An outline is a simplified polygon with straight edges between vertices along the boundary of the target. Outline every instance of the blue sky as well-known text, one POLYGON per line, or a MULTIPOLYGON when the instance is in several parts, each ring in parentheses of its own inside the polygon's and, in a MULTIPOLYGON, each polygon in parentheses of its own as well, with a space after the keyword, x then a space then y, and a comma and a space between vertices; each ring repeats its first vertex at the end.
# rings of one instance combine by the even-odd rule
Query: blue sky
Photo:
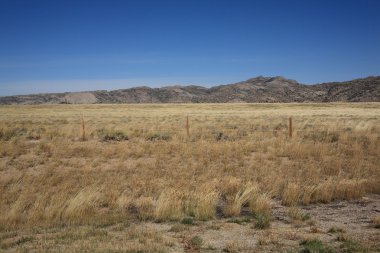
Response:
POLYGON ((117 1, 23 0, 0 0, 0 95, 104 89, 108 90, 143 85, 154 87, 177 84, 197 84, 207 86, 236 82, 260 75, 269 76, 281 75, 307 84, 320 82, 346 80, 380 74, 380 0, 282 1, 222 1, 201 0, 185 1, 117 1))

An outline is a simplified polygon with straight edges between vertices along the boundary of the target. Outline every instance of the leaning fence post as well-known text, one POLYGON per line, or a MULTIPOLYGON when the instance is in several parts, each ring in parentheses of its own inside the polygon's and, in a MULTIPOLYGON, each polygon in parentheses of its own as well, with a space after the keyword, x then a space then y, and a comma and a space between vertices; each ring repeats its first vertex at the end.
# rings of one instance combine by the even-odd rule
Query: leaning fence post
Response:
POLYGON ((189 137, 189 117, 187 114, 186 119, 186 123, 187 137, 189 137))
POLYGON ((289 117, 289 127, 288 125, 289 129, 289 136, 291 139, 293 130, 292 121, 292 117, 289 117))

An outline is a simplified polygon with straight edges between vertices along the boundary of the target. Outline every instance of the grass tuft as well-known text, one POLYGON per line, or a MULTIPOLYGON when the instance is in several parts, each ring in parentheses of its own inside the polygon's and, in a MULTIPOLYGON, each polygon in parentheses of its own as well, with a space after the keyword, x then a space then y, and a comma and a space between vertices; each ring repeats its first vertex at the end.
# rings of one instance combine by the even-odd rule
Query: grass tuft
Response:
POLYGON ((235 194, 227 195, 226 198, 226 202, 224 206, 223 213, 226 217, 237 216, 241 215, 241 210, 242 206, 248 203, 248 202, 257 191, 257 186, 256 186, 249 183, 242 188, 238 190, 235 194))
POLYGON ((371 220, 372 223, 375 228, 380 228, 380 215, 376 216, 374 216, 371 220))
POLYGON ((316 239, 307 239, 309 240, 304 240, 299 244, 304 247, 301 249, 300 253, 333 253, 335 252, 331 249, 323 245, 323 244, 320 240, 316 239))
POLYGON ((160 195, 156 202, 156 205, 155 216, 158 221, 176 221, 181 219, 184 215, 182 208, 183 204, 182 199, 183 195, 174 190, 167 190, 160 195))

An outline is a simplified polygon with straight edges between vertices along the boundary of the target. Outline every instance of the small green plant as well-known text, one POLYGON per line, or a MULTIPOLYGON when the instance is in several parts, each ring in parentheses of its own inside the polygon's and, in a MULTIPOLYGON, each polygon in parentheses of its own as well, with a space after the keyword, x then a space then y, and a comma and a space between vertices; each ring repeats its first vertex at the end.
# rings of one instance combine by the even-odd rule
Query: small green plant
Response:
POLYGON ((218 249, 216 247, 212 245, 209 245, 205 248, 208 250, 213 251, 218 249))
POLYGON ((334 251, 332 249, 328 248, 326 248, 320 240, 316 239, 313 239, 309 240, 305 240, 300 243, 303 247, 304 248, 300 250, 300 253, 334 253, 334 251))
POLYGON ((348 253, 363 252, 370 252, 369 248, 364 247, 364 246, 357 242, 349 239, 346 239, 340 246, 340 252, 348 253))
POLYGON ((189 243, 190 248, 197 250, 198 250, 202 247, 203 243, 203 239, 199 236, 196 236, 192 237, 189 243))
POLYGON ((182 232, 189 229, 188 228, 188 227, 182 224, 176 224, 172 226, 169 230, 169 232, 176 232, 174 233, 182 232))
POLYGON ((129 139, 127 135, 123 132, 118 130, 113 130, 107 129, 101 128, 103 129, 99 129, 97 132, 98 137, 103 141, 122 141, 127 140, 129 139))
POLYGON ((309 213, 305 213, 302 217, 302 221, 307 221, 311 219, 311 215, 309 213))
POLYGON ((23 236, 20 238, 16 241, 15 240, 15 244, 19 245, 33 240, 34 238, 30 236, 23 236))
POLYGON ((262 229, 269 228, 270 226, 270 216, 268 214, 260 213, 256 215, 256 221, 254 227, 258 229, 262 229))
POLYGON ((221 228, 221 226, 217 224, 212 224, 208 226, 205 228, 208 230, 220 230, 221 228))
POLYGON ((250 223, 251 222, 251 218, 249 217, 244 217, 240 218, 232 218, 228 220, 229 223, 233 223, 240 224, 250 223))
POLYGON ((194 223, 193 218, 189 217, 186 217, 182 219, 181 223, 187 225, 193 225, 194 223))

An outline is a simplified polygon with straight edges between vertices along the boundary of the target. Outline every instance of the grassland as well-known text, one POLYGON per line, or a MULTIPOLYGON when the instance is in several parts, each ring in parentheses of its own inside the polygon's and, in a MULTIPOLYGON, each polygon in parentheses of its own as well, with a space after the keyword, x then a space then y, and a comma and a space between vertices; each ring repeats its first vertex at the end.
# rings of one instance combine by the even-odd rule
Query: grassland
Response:
POLYGON ((339 201, 349 204, 369 196, 374 201, 379 201, 380 187, 380 103, 365 103, 335 104, 161 104, 139 105, 70 105, 0 106, 0 250, 11 251, 146 252, 170 252, 193 251, 258 252, 268 250, 307 250, 309 244, 321 250, 347 250, 342 252, 373 251, 378 248, 378 215, 371 211, 367 220, 375 225, 358 234, 368 236, 353 238, 339 230, 340 247, 328 240, 329 245, 324 246, 329 228, 327 224, 318 226, 317 217, 311 217, 307 210, 339 201), (293 122, 293 136, 289 138, 288 127, 289 116, 293 122), (279 210, 285 210, 286 222, 279 220, 279 210), (189 136, 186 127, 186 116, 189 116, 189 136), (341 245, 351 243, 349 251, 341 245), (223 243, 213 240, 219 236, 223 243))

